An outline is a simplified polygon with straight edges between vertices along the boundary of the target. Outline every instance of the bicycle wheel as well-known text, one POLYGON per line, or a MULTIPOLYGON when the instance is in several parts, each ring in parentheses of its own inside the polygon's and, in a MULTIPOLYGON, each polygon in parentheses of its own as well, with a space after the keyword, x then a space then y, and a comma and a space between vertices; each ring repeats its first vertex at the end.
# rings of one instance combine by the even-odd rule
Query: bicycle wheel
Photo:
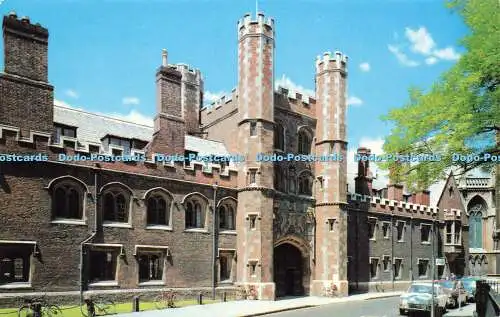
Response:
POLYGON ((110 300, 102 300, 104 301, 100 301, 95 304, 96 312, 97 315, 109 315, 116 314, 116 307, 114 302, 110 300))
POLYGON ((18 310, 18 317, 31 317, 33 316, 33 312, 31 310, 29 306, 21 306, 18 310))
POLYGON ((154 304, 157 310, 158 309, 164 309, 168 308, 168 302, 165 298, 163 294, 161 295, 159 295, 154 298, 154 304))
POLYGON ((62 310, 56 305, 48 305, 50 306, 46 306, 42 307, 42 317, 61 317, 63 314, 62 310))

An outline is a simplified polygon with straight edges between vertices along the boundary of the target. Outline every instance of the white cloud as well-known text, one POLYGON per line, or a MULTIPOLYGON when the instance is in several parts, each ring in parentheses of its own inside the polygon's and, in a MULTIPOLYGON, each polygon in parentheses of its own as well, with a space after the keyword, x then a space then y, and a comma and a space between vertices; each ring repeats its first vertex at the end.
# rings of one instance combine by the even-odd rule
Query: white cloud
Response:
POLYGON ((414 30, 407 27, 405 30, 405 34, 406 38, 410 41, 411 45, 411 50, 416 53, 419 53, 425 55, 429 55, 432 51, 436 45, 431 35, 424 26, 419 28, 420 29, 414 30))
POLYGON ((152 127, 153 125, 153 118, 143 114, 135 110, 131 110, 128 114, 112 113, 98 113, 98 114, 114 118, 132 122, 138 124, 146 125, 152 127))
MULTIPOLYGON (((440 49, 429 31, 424 27, 420 27, 417 29, 413 29, 409 27, 405 27, 405 36, 408 43, 401 44, 404 46, 409 46, 412 53, 425 57, 425 64, 429 65, 433 65, 437 63, 441 60, 450 61, 455 61, 460 58, 460 54, 456 52, 454 48, 450 46, 440 49)), ((389 45, 388 48, 404 66, 414 67, 421 64, 417 61, 411 60, 406 53, 401 50, 401 45, 397 46, 395 45, 389 45)))
POLYGON ((61 107, 74 109, 77 110, 84 110, 83 108, 72 105, 69 104, 61 100, 55 99, 54 101, 54 105, 61 107))
POLYGON ((425 63, 428 65, 432 65, 438 62, 438 59, 436 57, 432 56, 430 57, 429 57, 425 59, 425 63))
POLYGON ((363 64, 362 62, 359 66, 361 70, 361 71, 365 72, 369 72, 371 68, 369 63, 365 62, 363 64))
POLYGON ((351 106, 359 106, 363 104, 363 100, 355 96, 348 96, 347 100, 347 104, 351 106))
POLYGON ((65 91, 65 93, 67 96, 72 98, 75 99, 79 98, 79 95, 75 90, 69 89, 65 91))
POLYGON ((457 60, 460 58, 460 54, 456 52, 454 48, 452 47, 447 47, 447 48, 435 50, 433 53, 435 57, 445 60, 450 60, 452 61, 457 60))
POLYGON ((210 104, 218 100, 224 96, 228 94, 227 93, 223 91, 217 92, 216 93, 209 91, 205 91, 203 97, 204 95, 204 105, 210 104))
POLYGON ((407 55, 400 50, 400 48, 394 45, 388 45, 388 48, 391 53, 395 55, 400 64, 407 67, 415 67, 419 65, 419 63, 415 61, 410 59, 407 55))
POLYGON ((122 100, 122 104, 125 105, 139 105, 140 103, 140 99, 136 97, 124 97, 122 100))
POLYGON ((290 91, 295 91, 314 98, 315 96, 315 91, 311 89, 306 88, 293 82, 290 78, 286 77, 286 75, 281 75, 283 76, 279 79, 275 81, 275 86, 278 87, 282 87, 287 89, 290 91))

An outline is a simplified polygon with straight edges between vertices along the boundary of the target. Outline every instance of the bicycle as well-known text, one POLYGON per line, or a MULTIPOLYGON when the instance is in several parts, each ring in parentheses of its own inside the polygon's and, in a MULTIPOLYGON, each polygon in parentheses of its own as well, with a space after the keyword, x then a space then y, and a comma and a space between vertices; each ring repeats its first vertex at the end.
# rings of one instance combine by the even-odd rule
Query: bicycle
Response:
POLYGON ((62 310, 56 305, 51 304, 44 298, 34 298, 30 299, 24 299, 23 303, 20 306, 18 310, 18 317, 57 317, 63 315, 62 310))
POLYGON ((176 307, 175 302, 176 294, 173 290, 170 290, 166 291, 162 291, 160 295, 156 296, 154 300, 155 307, 158 309, 174 308, 176 307))
POLYGON ((87 299, 84 301, 87 306, 87 313, 82 313, 87 317, 92 317, 99 316, 116 314, 116 306, 114 302, 110 300, 104 299, 96 299, 98 300, 91 299, 87 299))
POLYGON ((379 292, 385 292, 385 288, 383 283, 381 282, 379 282, 375 284, 376 291, 379 292))

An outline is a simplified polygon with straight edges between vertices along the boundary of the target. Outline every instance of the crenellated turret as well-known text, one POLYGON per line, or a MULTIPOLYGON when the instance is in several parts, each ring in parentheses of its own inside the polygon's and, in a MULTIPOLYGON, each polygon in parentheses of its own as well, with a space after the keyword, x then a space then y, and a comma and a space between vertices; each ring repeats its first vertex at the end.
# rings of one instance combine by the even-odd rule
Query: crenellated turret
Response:
POLYGON ((345 259, 347 252, 347 174, 346 97, 347 57, 338 51, 334 54, 327 52, 316 63, 316 133, 315 152, 316 156, 336 155, 339 159, 335 161, 315 162, 316 185, 315 189, 316 211, 316 245, 321 245, 321 250, 317 254, 315 278, 311 287, 313 295, 322 295, 324 288, 335 286, 343 296, 348 294, 347 267, 345 259))
POLYGON ((274 127, 274 21, 260 13, 255 20, 248 14, 238 22, 238 36, 239 40, 238 49, 238 139, 239 153, 248 159, 243 164, 239 164, 238 179, 239 188, 237 218, 238 271, 237 276, 240 283, 257 288, 259 299, 275 299, 275 287, 273 275, 273 203, 274 167, 272 162, 255 161, 259 153, 273 153, 274 127))

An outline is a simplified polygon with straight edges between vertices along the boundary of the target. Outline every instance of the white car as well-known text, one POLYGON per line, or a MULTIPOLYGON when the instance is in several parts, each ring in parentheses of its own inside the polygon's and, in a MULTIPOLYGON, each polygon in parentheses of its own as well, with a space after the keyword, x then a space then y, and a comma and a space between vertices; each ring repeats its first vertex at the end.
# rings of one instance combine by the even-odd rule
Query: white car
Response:
MULTIPOLYGON (((408 291, 400 296, 399 310, 401 315, 420 312, 431 312, 432 304, 432 283, 414 283, 409 287, 408 291)), ((448 296, 442 287, 436 283, 434 286, 434 308, 437 316, 443 315, 446 311, 448 296)))

